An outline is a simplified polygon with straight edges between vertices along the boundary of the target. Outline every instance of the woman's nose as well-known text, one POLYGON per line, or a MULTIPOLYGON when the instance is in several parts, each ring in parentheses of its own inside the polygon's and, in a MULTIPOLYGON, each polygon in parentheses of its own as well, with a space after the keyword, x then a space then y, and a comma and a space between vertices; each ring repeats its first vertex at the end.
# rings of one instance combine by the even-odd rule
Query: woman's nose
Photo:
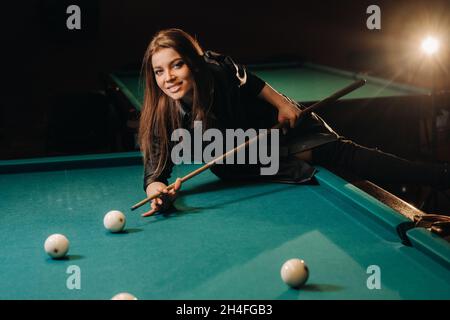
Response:
POLYGON ((171 72, 173 71, 169 71, 166 73, 166 77, 165 81, 168 82, 170 82, 174 80, 175 79, 175 75, 171 72))

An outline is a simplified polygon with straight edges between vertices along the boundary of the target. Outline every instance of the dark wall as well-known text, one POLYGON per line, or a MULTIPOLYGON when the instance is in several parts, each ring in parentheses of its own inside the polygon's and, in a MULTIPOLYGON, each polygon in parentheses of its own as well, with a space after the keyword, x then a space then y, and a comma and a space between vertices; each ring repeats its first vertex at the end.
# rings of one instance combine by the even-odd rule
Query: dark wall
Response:
MULTIPOLYGON (((426 68, 419 68, 415 54, 418 41, 428 29, 442 36, 443 47, 448 46, 449 16, 448 1, 285 1, 164 1, 158 0, 144 1, 94 0, 77 1, 55 0, 20 1, 3 7, 2 32, 2 72, 6 83, 1 100, 0 127, 0 158, 15 158, 41 156, 46 154, 45 138, 48 131, 49 111, 71 94, 85 94, 103 89, 102 74, 123 68, 139 67, 147 44, 157 30, 168 27, 179 27, 195 35, 204 47, 232 55, 238 62, 249 63, 278 59, 295 58, 391 78, 395 75, 395 80, 420 85, 429 85, 426 68), (82 31, 67 31, 65 8, 71 4, 78 4, 82 11, 82 31), (373 31, 366 29, 366 7, 374 3, 381 7, 382 29, 373 31)), ((448 88, 448 74, 442 71, 438 83, 441 88, 448 88)), ((448 51, 443 51, 441 65, 448 72, 448 51)))

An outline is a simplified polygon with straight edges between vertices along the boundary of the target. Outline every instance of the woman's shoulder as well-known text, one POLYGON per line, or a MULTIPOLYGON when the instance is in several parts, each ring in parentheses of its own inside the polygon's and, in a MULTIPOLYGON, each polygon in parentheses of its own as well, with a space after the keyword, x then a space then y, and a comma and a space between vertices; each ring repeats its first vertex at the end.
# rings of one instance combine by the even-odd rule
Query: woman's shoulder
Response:
POLYGON ((247 77, 245 67, 235 62, 230 56, 222 54, 217 52, 211 51, 204 51, 204 59, 207 65, 212 72, 221 76, 225 77, 234 82, 237 82, 238 86, 245 84, 247 77))
POLYGON ((203 56, 205 60, 207 63, 212 65, 213 66, 220 66, 229 65, 231 61, 231 63, 233 63, 232 59, 228 56, 214 51, 208 50, 209 51, 205 51, 203 56))

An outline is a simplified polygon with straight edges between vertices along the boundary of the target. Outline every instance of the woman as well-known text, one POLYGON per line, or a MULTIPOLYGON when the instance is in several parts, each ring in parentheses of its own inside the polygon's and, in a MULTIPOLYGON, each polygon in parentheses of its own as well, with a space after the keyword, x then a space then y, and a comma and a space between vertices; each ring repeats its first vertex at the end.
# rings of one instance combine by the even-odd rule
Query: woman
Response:
POLYGON ((304 117, 298 122, 303 107, 277 92, 268 84, 228 57, 210 51, 204 52, 198 43, 190 35, 179 29, 167 29, 156 34, 150 43, 144 56, 143 67, 145 82, 144 102, 140 120, 139 140, 144 159, 145 172, 144 177, 144 188, 148 196, 156 192, 163 192, 162 196, 154 200, 151 205, 151 210, 143 216, 148 216, 168 209, 174 200, 181 186, 181 179, 176 179, 175 188, 170 191, 165 191, 173 166, 170 155, 174 144, 170 138, 173 131, 179 128, 193 129, 193 121, 202 121, 203 129, 216 128, 222 131, 227 128, 269 128, 278 123, 288 123, 289 130, 280 138, 280 166, 277 174, 273 176, 259 176, 260 164, 219 164, 212 167, 211 171, 223 179, 242 179, 253 178, 292 183, 298 183, 310 180, 315 174, 314 164, 325 166, 332 165, 345 168, 360 176, 378 183, 391 182, 428 184, 444 188, 450 186, 450 174, 447 165, 432 165, 411 162, 377 150, 360 146, 338 135, 317 115, 311 114, 304 117))

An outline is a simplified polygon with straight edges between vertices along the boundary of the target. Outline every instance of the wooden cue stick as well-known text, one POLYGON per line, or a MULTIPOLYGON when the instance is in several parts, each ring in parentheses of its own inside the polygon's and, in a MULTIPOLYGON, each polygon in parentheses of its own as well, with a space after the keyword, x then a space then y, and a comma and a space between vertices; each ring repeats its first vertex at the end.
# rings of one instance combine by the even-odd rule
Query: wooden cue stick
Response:
MULTIPOLYGON (((203 172, 213 166, 218 161, 225 158, 230 155, 236 152, 257 140, 258 138, 270 133, 270 130, 279 129, 286 125, 285 123, 279 123, 273 127, 269 130, 264 133, 258 135, 249 140, 233 149, 227 152, 222 155, 217 157, 201 167, 195 170, 181 178, 182 183, 203 172)), ((366 83, 367 80, 361 79, 342 89, 338 91, 326 98, 314 104, 303 110, 300 115, 299 119, 304 116, 312 112, 318 108, 330 103, 351 92, 362 86, 366 83)), ((131 207, 131 210, 135 210, 145 204, 161 195, 159 192, 155 192, 154 194, 139 202, 131 207)), ((167 192, 168 191, 174 188, 175 182, 166 187, 167 192)))

